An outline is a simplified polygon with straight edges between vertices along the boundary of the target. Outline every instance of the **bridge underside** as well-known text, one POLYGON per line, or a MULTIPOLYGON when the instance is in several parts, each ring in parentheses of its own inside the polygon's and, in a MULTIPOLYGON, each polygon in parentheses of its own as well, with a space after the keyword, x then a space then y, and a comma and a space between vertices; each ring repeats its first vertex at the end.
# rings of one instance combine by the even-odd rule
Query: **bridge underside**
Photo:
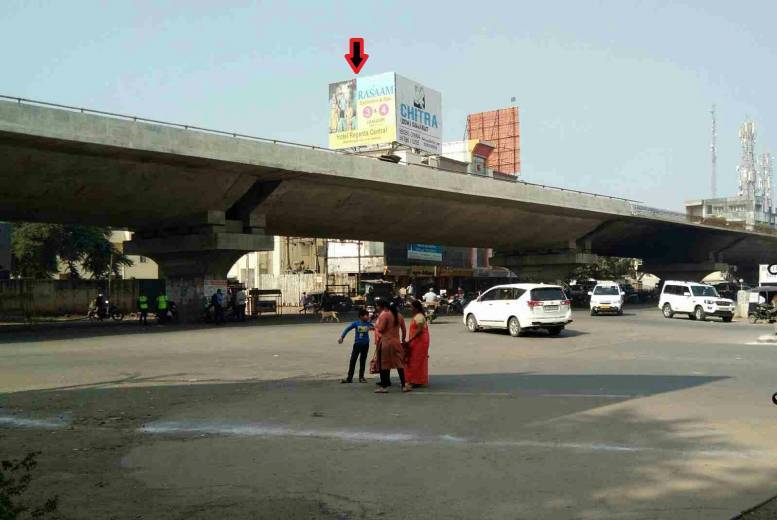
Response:
POLYGON ((490 247, 507 254, 544 254, 572 250, 610 256, 627 256, 671 262, 725 261, 731 264, 771 260, 770 250, 777 242, 773 237, 745 234, 738 231, 553 206, 545 204, 489 198, 372 181, 364 181, 190 157, 14 135, 0 132, 0 219, 11 220, 88 223, 117 226, 154 233, 228 226, 230 231, 240 233, 262 228, 267 234, 433 243, 474 247, 490 247))
POLYGON ((201 278, 226 276, 229 260, 247 251, 272 248, 271 235, 281 235, 427 243, 494 248, 500 264, 537 279, 555 277, 558 271, 594 260, 597 255, 638 257, 663 274, 680 265, 752 264, 771 261, 777 237, 639 216, 627 201, 388 163, 362 158, 245 140, 69 112, 0 102, 0 220, 86 223, 126 227, 137 232, 129 250, 157 259, 165 275, 201 278))

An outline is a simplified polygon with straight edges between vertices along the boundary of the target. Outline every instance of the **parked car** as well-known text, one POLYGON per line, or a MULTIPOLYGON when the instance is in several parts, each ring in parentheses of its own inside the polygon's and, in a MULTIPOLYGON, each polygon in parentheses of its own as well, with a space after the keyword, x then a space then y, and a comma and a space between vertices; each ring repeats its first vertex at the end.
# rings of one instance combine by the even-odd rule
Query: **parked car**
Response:
MULTIPOLYGON (((353 305, 350 297, 341 294, 329 293, 329 304, 332 310, 342 313, 352 311, 353 305)), ((304 307, 308 310, 314 311, 320 309, 323 297, 323 291, 316 291, 307 294, 304 303, 304 307)))
POLYGON ((485 328, 507 329, 511 336, 519 336, 530 330, 545 329, 552 336, 558 335, 568 323, 572 322, 571 315, 571 303, 560 286, 529 283, 494 286, 464 308, 463 321, 469 331, 474 332, 485 328))
POLYGON ((590 314, 594 316, 601 313, 613 313, 618 315, 622 315, 623 304, 625 299, 625 294, 616 282, 600 281, 589 294, 590 296, 590 314))
POLYGON ((569 286, 567 293, 573 302, 580 305, 587 304, 589 300, 589 294, 597 284, 597 280, 578 280, 569 286))
POLYGON ((720 297, 715 288, 709 285, 694 282, 676 281, 666 281, 662 290, 658 305, 666 318, 670 318, 677 314, 687 314, 690 319, 703 321, 709 316, 719 317, 725 322, 731 322, 734 314, 735 306, 734 302, 730 299, 720 297))
POLYGON ((715 288, 718 293, 721 297, 730 299, 736 301, 737 297, 737 293, 741 285, 732 282, 726 281, 718 281, 716 282, 711 282, 708 284, 715 288))
POLYGON ((622 298, 624 303, 636 303, 640 301, 639 295, 635 288, 631 284, 627 283, 619 284, 622 294, 622 298))

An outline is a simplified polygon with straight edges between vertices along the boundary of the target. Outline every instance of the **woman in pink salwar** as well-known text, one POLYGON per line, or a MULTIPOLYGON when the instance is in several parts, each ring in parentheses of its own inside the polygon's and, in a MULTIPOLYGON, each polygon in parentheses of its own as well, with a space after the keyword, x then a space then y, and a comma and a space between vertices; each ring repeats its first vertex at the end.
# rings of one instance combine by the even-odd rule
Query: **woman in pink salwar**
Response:
POLYGON ((376 309, 380 312, 375 324, 376 342, 375 360, 380 376, 379 388, 374 392, 379 393, 387 393, 390 385, 390 369, 397 369, 403 391, 410 388, 405 382, 404 368, 405 368, 403 343, 406 335, 404 320, 399 314, 395 304, 388 305, 382 300, 376 300, 376 309))

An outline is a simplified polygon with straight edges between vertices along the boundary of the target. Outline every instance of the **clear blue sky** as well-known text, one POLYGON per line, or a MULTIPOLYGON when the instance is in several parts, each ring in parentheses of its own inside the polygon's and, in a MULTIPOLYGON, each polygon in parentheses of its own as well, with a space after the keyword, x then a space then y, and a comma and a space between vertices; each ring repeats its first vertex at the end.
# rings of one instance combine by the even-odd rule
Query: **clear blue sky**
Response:
POLYGON ((735 194, 739 149, 736 129, 748 115, 758 123, 757 151, 777 151, 777 70, 775 66, 777 3, 768 1, 699 1, 690 3, 649 1, 378 2, 341 0, 336 2, 120 1, 58 1, 4 0, 0 22, 3 62, 0 93, 125 113, 325 146, 327 133, 327 84, 352 76, 344 60, 348 36, 364 36, 369 57, 362 76, 393 70, 443 92, 444 139, 462 139, 466 113, 502 107, 515 95, 521 111, 522 178, 531 181, 633 198, 656 206, 681 210, 685 199, 709 195, 709 107, 714 101, 719 109, 719 194, 735 194))

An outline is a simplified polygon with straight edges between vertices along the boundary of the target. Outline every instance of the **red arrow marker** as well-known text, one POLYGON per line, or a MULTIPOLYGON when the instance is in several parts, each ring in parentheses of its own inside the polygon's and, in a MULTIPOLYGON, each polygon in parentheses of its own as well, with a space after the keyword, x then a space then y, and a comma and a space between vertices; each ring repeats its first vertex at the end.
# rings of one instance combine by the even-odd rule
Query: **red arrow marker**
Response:
POLYGON ((369 57, 369 55, 363 52, 364 50, 364 38, 350 38, 349 45, 350 53, 343 55, 355 74, 359 74, 361 69, 369 57))

